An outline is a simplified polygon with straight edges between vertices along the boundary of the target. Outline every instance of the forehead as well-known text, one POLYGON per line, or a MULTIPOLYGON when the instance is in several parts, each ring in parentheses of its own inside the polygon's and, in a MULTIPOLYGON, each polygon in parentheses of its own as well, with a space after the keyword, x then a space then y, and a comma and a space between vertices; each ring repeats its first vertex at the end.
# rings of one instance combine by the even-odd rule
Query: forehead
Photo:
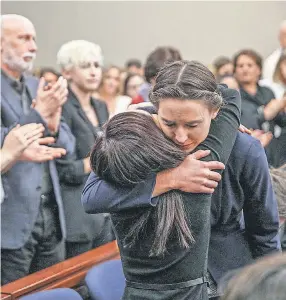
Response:
POLYGON ((205 104, 203 100, 186 100, 174 99, 165 99, 160 102, 158 111, 158 115, 163 118, 173 121, 184 121, 189 122, 193 120, 201 119, 205 114, 209 112, 208 108, 205 104))
POLYGON ((120 71, 116 68, 110 68, 107 72, 106 74, 107 76, 118 77, 120 75, 120 71))
POLYGON ((240 63, 252 63, 256 64, 255 60, 251 57, 249 55, 245 55, 243 54, 242 56, 241 54, 237 60, 238 65, 240 63))
POLYGON ((30 35, 35 36, 36 34, 35 29, 33 25, 29 20, 23 19, 13 19, 9 20, 5 20, 5 24, 4 22, 2 29, 3 29, 3 35, 30 35))

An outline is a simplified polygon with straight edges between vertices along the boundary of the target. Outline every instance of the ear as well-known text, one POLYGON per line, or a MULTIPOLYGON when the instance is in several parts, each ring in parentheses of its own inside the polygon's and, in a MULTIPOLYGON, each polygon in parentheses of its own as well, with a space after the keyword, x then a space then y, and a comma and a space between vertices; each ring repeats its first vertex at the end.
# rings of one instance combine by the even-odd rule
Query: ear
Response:
POLYGON ((215 119, 217 117, 219 110, 218 108, 217 110, 215 110, 212 112, 211 119, 215 119))

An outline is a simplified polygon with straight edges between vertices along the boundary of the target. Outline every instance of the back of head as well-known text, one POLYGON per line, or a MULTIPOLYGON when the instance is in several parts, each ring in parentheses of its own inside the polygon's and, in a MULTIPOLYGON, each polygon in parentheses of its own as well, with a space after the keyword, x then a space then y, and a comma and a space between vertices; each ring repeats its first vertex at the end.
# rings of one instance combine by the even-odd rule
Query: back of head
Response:
POLYGON ((180 52, 176 49, 172 47, 158 47, 152 52, 148 55, 145 65, 144 70, 145 77, 147 82, 151 83, 151 80, 156 77, 157 74, 160 69, 167 63, 177 61, 182 59, 180 52))
POLYGON ((178 150, 177 146, 171 141, 167 140, 163 134, 156 125, 152 119, 151 115, 141 112, 125 112, 114 116, 104 125, 103 132, 96 140, 95 145, 91 154, 91 163, 93 171, 100 177, 110 182, 123 186, 131 186, 147 179, 152 173, 156 173, 162 170, 174 167, 180 163, 184 157, 184 153, 178 150))
POLYGON ((245 268, 237 275, 230 280, 223 296, 221 300, 285 300, 286 290, 286 254, 278 254, 276 255, 262 258, 255 263, 245 268))
MULTIPOLYGON (((145 180, 151 175, 166 169, 174 168, 182 162, 186 155, 183 151, 178 148, 172 141, 168 140, 157 126, 150 115, 145 112, 125 112, 114 116, 107 122, 103 129, 103 133, 97 138, 90 157, 92 169, 100 178, 119 186, 132 186, 145 180)), ((147 237, 153 239, 149 254, 151 256, 165 255, 166 249, 166 245, 170 236, 174 237, 177 236, 179 246, 187 248, 193 239, 185 214, 184 205, 181 194, 176 191, 171 191, 160 196, 156 207, 142 210, 142 214, 137 217, 132 224, 129 221, 130 229, 122 242, 127 246, 133 246, 138 240, 142 242, 147 238, 140 237, 140 233, 145 230, 145 225, 151 222, 154 233, 147 237)))
POLYGON ((100 46, 91 42, 84 40, 73 40, 62 45, 57 54, 57 63, 62 70, 70 71, 74 66, 79 66, 91 61, 97 61, 101 67, 103 63, 103 58, 101 48, 100 46))
POLYGON ((204 100, 207 105, 212 109, 218 109, 222 104, 222 98, 217 89, 217 84, 214 76, 210 70, 202 64, 196 61, 175 61, 177 62, 170 63, 164 66, 159 72, 156 78, 156 83, 150 94, 150 100, 157 108, 160 102, 166 99, 195 100, 204 100))

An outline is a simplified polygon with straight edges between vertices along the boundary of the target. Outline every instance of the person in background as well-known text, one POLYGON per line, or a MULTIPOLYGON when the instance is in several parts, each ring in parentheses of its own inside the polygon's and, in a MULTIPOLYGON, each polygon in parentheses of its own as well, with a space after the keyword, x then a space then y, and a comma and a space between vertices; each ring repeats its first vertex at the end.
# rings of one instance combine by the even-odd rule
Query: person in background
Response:
POLYGON ((285 126, 286 119, 284 111, 285 102, 276 100, 272 90, 259 84, 259 80, 262 72, 262 59, 260 55, 254 51, 249 49, 245 49, 240 51, 235 55, 234 60, 235 76, 239 84, 242 101, 242 108, 241 123, 247 127, 253 129, 261 129, 265 132, 269 131, 273 134, 274 138, 266 149, 269 163, 274 167, 278 167, 277 163, 280 159, 275 148, 276 141, 275 140, 278 136, 275 132, 275 124, 282 128, 285 126))
POLYGON ((137 104, 143 102, 149 102, 149 93, 152 87, 155 83, 155 78, 159 70, 167 63, 175 61, 182 60, 182 56, 178 50, 172 47, 158 47, 148 55, 144 68, 144 73, 146 81, 141 87, 136 97, 132 99, 132 104, 137 104))
POLYGON ((131 59, 127 61, 125 65, 125 69, 127 73, 134 74, 141 76, 143 76, 144 72, 141 61, 137 59, 131 59))
POLYGON ((282 53, 286 48, 286 20, 285 20, 281 22, 279 30, 278 39, 279 39, 280 47, 277 49, 269 56, 265 59, 263 69, 263 79, 273 80, 273 75, 278 61, 282 53))
POLYGON ((286 290, 286 254, 276 254, 268 257, 259 259, 257 262, 244 268, 227 283, 224 295, 220 300, 285 300, 286 290))
MULTIPOLYGON (((281 108, 279 116, 286 115, 286 48, 282 53, 282 54, 276 66, 273 76, 273 80, 266 79, 260 80, 259 84, 268 87, 272 89, 275 95, 276 100, 271 104, 276 108, 281 108)), ((274 152, 273 161, 274 159, 273 166, 278 167, 286 163, 286 120, 284 123, 276 124, 274 128, 274 132, 276 138, 273 146, 274 152)))
POLYGON ((227 57, 223 56, 219 56, 221 57, 216 58, 213 63, 214 71, 215 76, 218 77, 226 76, 227 75, 232 76, 234 71, 234 68, 232 60, 227 57))
MULTIPOLYGON (((40 163, 35 160, 35 155, 26 157, 25 161, 19 161, 2 176, 5 199, 1 206, 1 283, 5 284, 64 260, 65 256, 64 247, 64 240, 66 230, 58 175, 54 160, 40 163)), ((5 141, 5 139, 17 124, 22 125, 34 123, 42 124, 44 127, 43 138, 51 137, 54 142, 51 146, 65 149, 66 158, 74 151, 74 139, 68 127, 61 119, 61 111, 67 95, 67 82, 61 77, 53 87, 45 87, 45 82, 43 78, 39 81, 33 77, 25 76, 26 72, 32 69, 37 50, 35 29, 31 21, 21 15, 2 15, 1 20, 1 57, 2 61, 1 70, 1 146, 5 141)), ((35 147, 39 146, 39 139, 32 144, 36 143, 35 147)), ((45 151, 49 150, 48 146, 45 151)))
POLYGON ((102 101, 92 98, 92 94, 98 87, 100 83, 102 75, 102 64, 103 60, 102 53, 100 46, 85 40, 73 40, 62 45, 58 52, 57 61, 63 76, 68 80, 69 86, 68 100, 63 107, 63 116, 66 122, 69 126, 76 140, 76 148, 73 156, 66 161, 57 160, 61 187, 66 224, 67 224, 66 250, 67 259, 104 244, 114 239, 111 227, 111 222, 109 216, 105 214, 87 215, 84 211, 80 202, 81 194, 86 181, 91 171, 88 155, 92 148, 95 140, 103 125, 108 119, 108 112, 106 104, 102 101))
POLYGON ((93 95, 97 98, 104 101, 107 105, 108 111, 110 117, 118 113, 126 111, 132 100, 130 97, 121 95, 120 92, 120 75, 121 73, 119 68, 115 66, 110 66, 103 74, 102 79, 98 89, 93 95))
POLYGON ((285 164, 278 168, 270 168, 270 173, 278 205, 279 214, 280 218, 282 218, 284 222, 280 231, 281 231, 281 243, 282 251, 286 251, 286 196, 285 198, 286 192, 286 164, 285 164))
POLYGON ((223 76, 219 76, 216 78, 218 83, 222 84, 226 84, 229 88, 234 89, 238 91, 239 91, 239 85, 236 79, 233 75, 221 75, 223 76))
POLYGON ((144 82, 144 80, 142 76, 134 74, 128 74, 124 82, 123 89, 123 95, 127 96, 133 99, 134 98, 136 97, 140 89, 140 88, 144 82))
POLYGON ((60 76, 60 75, 57 71, 52 68, 41 68, 39 74, 39 78, 44 78, 46 83, 53 85, 56 83, 60 76))
POLYGON ((278 61, 275 69, 273 74, 273 78, 271 80, 269 79, 263 79, 259 81, 260 85, 268 87, 273 90, 276 99, 281 100, 286 96, 286 48, 282 53, 278 61))

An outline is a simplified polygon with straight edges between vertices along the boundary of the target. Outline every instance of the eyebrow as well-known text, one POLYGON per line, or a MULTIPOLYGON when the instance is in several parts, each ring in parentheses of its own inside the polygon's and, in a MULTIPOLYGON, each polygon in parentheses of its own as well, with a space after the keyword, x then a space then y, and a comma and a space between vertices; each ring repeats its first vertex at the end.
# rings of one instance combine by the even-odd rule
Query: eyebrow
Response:
MULTIPOLYGON (((196 119, 198 120, 194 120, 186 123, 186 124, 191 125, 203 122, 203 119, 196 119)), ((177 123, 175 121, 171 121, 166 119, 162 117, 161 118, 162 120, 167 123, 177 123)))

